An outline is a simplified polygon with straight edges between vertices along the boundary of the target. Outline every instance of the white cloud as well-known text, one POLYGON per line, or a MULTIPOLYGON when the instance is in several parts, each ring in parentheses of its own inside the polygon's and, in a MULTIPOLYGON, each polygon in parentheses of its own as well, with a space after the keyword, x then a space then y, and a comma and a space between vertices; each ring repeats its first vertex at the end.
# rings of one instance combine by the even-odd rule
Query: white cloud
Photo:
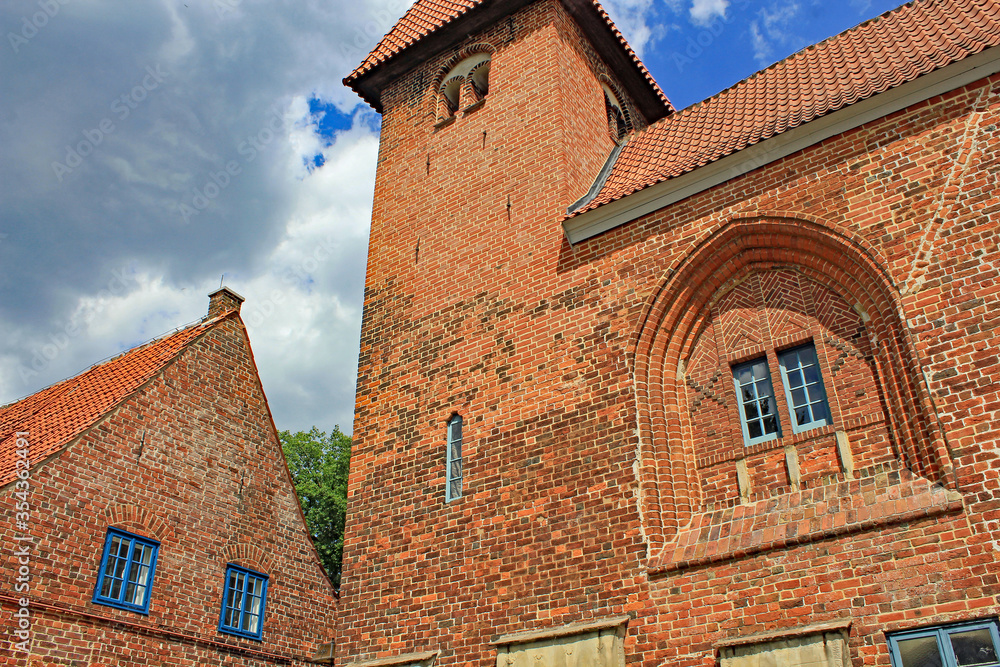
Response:
MULTIPOLYGON (((220 278, 247 298, 243 311, 262 378, 279 429, 351 428, 368 230, 377 148, 374 114, 339 83, 409 5, 406 0, 302 0, 293 8, 261 0, 222 0, 204 3, 151 0, 143 3, 68 3, 16 51, 5 42, 0 49, 6 94, 0 98, 0 141, 6 156, 0 164, 0 267, 0 403, 11 401, 203 315, 220 278), (330 141, 317 135, 307 100, 314 95, 353 115, 353 124, 330 141), (63 174, 53 168, 83 143, 85 153, 63 174), (200 193, 207 204, 185 219, 179 212, 200 193), (326 161, 321 168, 306 168, 317 153, 326 161), (162 73, 161 83, 149 78, 149 68, 162 73)), ((15 26, 37 9, 36 0, 10 0, 0 6, 0 23, 15 26)))
POLYGON ((641 59, 646 48, 654 44, 658 36, 664 34, 666 28, 655 20, 654 4, 653 0, 606 0, 603 4, 611 17, 641 59))
POLYGON ((725 18, 729 4, 728 0, 693 0, 689 13, 692 21, 697 24, 702 25, 707 25, 717 18, 725 18))
POLYGON ((749 27, 755 58, 760 66, 765 66, 772 63, 775 46, 787 47, 805 41, 796 35, 792 28, 794 19, 798 16, 800 7, 797 2, 793 1, 783 4, 773 3, 770 8, 762 8, 758 11, 756 19, 750 23, 749 27))

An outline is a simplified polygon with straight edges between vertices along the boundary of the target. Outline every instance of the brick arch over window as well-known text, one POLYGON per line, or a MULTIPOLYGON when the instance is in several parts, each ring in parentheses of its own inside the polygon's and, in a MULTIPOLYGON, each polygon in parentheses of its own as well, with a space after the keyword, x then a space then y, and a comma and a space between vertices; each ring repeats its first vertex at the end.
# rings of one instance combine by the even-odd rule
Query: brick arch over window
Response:
POLYGON ((102 527, 115 527, 163 542, 172 540, 174 536, 174 529, 160 517, 146 509, 135 505, 116 504, 105 509, 102 513, 102 527))
POLYGON ((897 292, 877 252, 867 242, 820 221, 771 216, 737 218, 719 227, 670 270, 644 313, 633 346, 639 432, 641 503, 653 554, 703 509, 702 491, 690 429, 684 365, 711 320, 714 302, 745 275, 791 269, 833 293, 860 313, 871 344, 874 370, 887 409, 886 424, 901 464, 926 479, 949 484, 953 478, 949 453, 932 417, 933 412, 897 302, 897 292))
POLYGON ((629 134, 637 129, 633 120, 633 115, 626 102, 626 98, 616 83, 607 75, 603 73, 597 76, 604 92, 606 109, 608 116, 609 133, 614 143, 619 143, 629 134))
POLYGON ((255 569, 263 573, 270 573, 275 569, 272 555, 255 545, 243 542, 228 544, 223 551, 223 558, 225 562, 255 569))
POLYGON ((445 62, 439 69, 433 80, 432 90, 436 117, 440 120, 448 119, 458 111, 484 98, 488 92, 491 61, 496 48, 486 43, 478 43, 463 48, 445 62))

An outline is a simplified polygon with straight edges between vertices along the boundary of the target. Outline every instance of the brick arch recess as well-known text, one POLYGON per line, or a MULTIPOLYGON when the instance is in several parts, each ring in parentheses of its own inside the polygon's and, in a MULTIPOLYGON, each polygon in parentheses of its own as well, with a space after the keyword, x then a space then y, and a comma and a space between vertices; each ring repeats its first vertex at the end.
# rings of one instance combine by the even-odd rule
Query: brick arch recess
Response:
POLYGON ((824 221, 759 215, 731 219, 717 228, 668 271, 645 310, 632 343, 640 448, 640 507, 647 525, 651 557, 699 510, 701 494, 685 406, 682 362, 690 356, 691 348, 710 319, 710 306, 719 290, 739 276, 783 266, 792 266, 861 310, 869 317, 866 327, 875 355, 875 370, 889 409, 888 426, 903 465, 923 477, 952 486, 954 478, 950 455, 939 429, 897 298, 898 293, 877 252, 867 242, 824 221))

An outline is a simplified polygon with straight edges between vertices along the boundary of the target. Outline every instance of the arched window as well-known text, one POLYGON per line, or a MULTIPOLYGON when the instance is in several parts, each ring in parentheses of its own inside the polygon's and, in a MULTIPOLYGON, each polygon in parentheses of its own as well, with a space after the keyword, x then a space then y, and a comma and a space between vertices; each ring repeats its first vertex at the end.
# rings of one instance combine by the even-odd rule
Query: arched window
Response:
POLYGON ((472 87, 472 92, 476 101, 483 100, 489 91, 489 83, 490 61, 488 60, 476 66, 470 73, 468 78, 472 87))
POLYGON ((466 110, 485 99, 489 92, 490 82, 489 83, 491 54, 487 52, 477 52, 464 58, 444 72, 438 90, 438 120, 446 120, 453 117, 461 110, 466 110))
POLYGON ((633 349, 640 448, 641 507, 649 529, 651 571, 672 567, 705 550, 716 528, 738 514, 746 520, 746 528, 725 546, 715 545, 719 553, 748 553, 791 538, 799 542, 827 535, 825 524, 806 521, 808 512, 825 511, 830 494, 852 493, 871 488, 873 506, 891 507, 903 484, 918 506, 938 512, 950 501, 934 489, 954 484, 954 466, 937 422, 891 278, 876 248, 831 223, 779 217, 747 216, 722 225, 666 271, 665 280, 643 314, 633 349), (810 525, 805 535, 765 530, 777 510, 787 513, 789 532, 810 525))
POLYGON ((462 77, 453 77, 444 82, 441 88, 441 96, 445 109, 446 118, 454 115, 459 108, 461 100, 462 85, 464 80, 462 77))
POLYGON ((621 104, 616 96, 609 86, 602 84, 604 95, 609 132, 610 136, 615 143, 621 143, 631 130, 630 125, 621 104))

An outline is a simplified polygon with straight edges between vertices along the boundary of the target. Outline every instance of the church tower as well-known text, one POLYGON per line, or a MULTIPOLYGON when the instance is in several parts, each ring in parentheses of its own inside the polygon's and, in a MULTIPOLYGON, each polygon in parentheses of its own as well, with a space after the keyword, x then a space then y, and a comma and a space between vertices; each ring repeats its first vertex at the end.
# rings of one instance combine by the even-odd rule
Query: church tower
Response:
POLYGON ((676 113, 595 0, 418 0, 346 82, 383 115, 363 319, 336 658, 343 667, 695 667, 1000 666, 1000 463, 998 326, 1000 198, 995 187, 1000 129, 1000 0, 915 0, 782 60, 708 99, 676 113))
MULTIPOLYGON (((610 157, 634 132, 673 112, 670 104, 600 6, 590 1, 418 0, 346 82, 383 116, 368 265, 356 410, 338 655, 343 663, 437 651, 438 665, 487 659, 486 636, 518 630, 509 623, 520 617, 592 617, 587 584, 588 576, 565 568, 570 541, 557 539, 562 522, 599 522, 606 509, 570 505, 569 514, 557 520, 543 506, 563 482, 549 470, 550 457, 565 446, 575 415, 590 409, 591 400, 572 377, 586 366, 582 338, 603 336, 574 321, 574 279, 559 276, 570 249, 560 223, 571 205, 589 192, 610 157), (557 561, 563 582, 544 574, 557 561)), ((582 444, 566 466, 612 465, 606 448, 591 459, 585 433, 577 434, 582 444)))

